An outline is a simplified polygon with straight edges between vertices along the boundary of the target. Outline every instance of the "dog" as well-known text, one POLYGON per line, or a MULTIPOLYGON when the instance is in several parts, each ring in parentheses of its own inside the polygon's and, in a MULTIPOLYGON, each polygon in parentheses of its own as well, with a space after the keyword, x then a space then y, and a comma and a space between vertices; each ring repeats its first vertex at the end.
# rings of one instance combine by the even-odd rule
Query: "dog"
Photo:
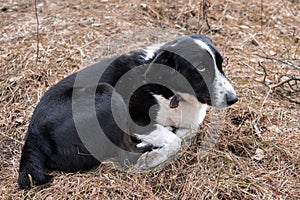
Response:
POLYGON ((205 117, 207 105, 222 108, 232 105, 238 101, 237 95, 222 69, 222 56, 209 37, 201 35, 185 35, 173 41, 149 47, 143 50, 107 59, 86 68, 65 78, 50 88, 41 99, 34 111, 27 131, 20 161, 18 182, 19 188, 28 188, 50 182, 53 177, 47 173, 50 169, 66 172, 85 171, 97 167, 104 159, 115 158, 123 165, 127 167, 126 161, 142 170, 152 169, 163 163, 179 151, 183 139, 194 136, 205 117))

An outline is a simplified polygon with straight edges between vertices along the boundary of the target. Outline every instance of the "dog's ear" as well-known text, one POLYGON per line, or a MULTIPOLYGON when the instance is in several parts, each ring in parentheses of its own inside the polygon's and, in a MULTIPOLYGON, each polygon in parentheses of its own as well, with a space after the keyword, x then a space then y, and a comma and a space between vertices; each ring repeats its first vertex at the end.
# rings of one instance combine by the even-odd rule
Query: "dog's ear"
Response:
POLYGON ((179 57, 183 60, 187 61, 189 63, 193 66, 196 67, 203 63, 205 61, 206 66, 214 66, 212 56, 205 48, 203 48, 196 43, 194 38, 193 38, 189 36, 183 36, 171 42, 167 43, 160 47, 155 56, 147 68, 144 75, 146 77, 152 73, 156 71, 157 72, 158 67, 154 65, 157 63, 167 65, 174 68, 174 70, 178 70, 176 66, 175 60, 179 57))
POLYGON ((179 102, 181 101, 185 101, 184 100, 180 95, 176 94, 171 98, 170 103, 170 105, 169 105, 171 109, 176 108, 179 106, 179 102))
POLYGON ((165 69, 165 66, 155 64, 162 64, 171 67, 173 66, 176 71, 175 60, 177 60, 173 57, 180 55, 181 55, 181 53, 177 51, 183 50, 185 53, 188 49, 184 49, 185 46, 184 42, 192 39, 187 36, 183 36, 179 38, 171 42, 164 44, 157 52, 154 58, 149 65, 146 70, 143 77, 147 78, 152 75, 154 75, 161 70, 160 67, 165 69))

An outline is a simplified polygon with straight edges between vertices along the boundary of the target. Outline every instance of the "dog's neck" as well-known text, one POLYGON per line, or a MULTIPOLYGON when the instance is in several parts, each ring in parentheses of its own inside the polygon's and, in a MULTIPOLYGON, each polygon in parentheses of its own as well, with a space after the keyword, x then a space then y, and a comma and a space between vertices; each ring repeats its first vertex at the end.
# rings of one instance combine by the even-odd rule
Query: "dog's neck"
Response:
POLYGON ((158 123, 164 126, 172 126, 181 128, 185 128, 195 130, 197 130, 199 126, 203 121, 206 113, 206 105, 201 103, 192 95, 185 93, 176 93, 177 96, 181 96, 177 103, 176 107, 169 106, 175 102, 173 98, 167 99, 160 95, 153 95, 157 101, 159 105, 159 109, 157 113, 156 120, 158 123))

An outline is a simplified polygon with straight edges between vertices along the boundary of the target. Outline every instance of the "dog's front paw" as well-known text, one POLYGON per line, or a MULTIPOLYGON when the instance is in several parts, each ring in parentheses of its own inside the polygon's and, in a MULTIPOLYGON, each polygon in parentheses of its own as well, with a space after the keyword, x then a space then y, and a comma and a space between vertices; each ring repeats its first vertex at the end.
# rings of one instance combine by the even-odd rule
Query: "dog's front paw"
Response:
POLYGON ((156 150, 152 150, 154 151, 147 152, 141 155, 137 162, 137 167, 142 170, 144 170, 151 169, 156 167, 165 161, 167 158, 157 151, 156 150))
POLYGON ((193 138, 195 135, 196 137, 197 131, 190 129, 178 129, 177 131, 176 129, 176 134, 180 139, 185 140, 193 138))

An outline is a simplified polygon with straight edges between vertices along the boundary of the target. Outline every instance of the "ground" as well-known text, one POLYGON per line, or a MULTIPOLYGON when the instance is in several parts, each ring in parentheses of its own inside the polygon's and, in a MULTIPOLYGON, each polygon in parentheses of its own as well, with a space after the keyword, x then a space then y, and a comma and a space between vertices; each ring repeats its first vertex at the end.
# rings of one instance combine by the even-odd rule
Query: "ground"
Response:
POLYGON ((239 1, 221 0, 205 0, 201 1, 185 0, 176 1, 166 0, 141 1, 93 0, 87 1, 73 0, 59 1, 37 0, 36 5, 34 1, 22 1, 5 0, 0 3, 1 32, 0 43, 0 102, 1 106, 0 125, 0 199, 164 199, 300 199, 300 81, 300 40, 300 5, 298 0, 243 0, 239 1), (102 58, 139 49, 154 43, 169 41, 179 35, 198 33, 210 36, 225 57, 224 68, 239 96, 239 102, 227 110, 221 133, 214 148, 206 154, 202 154, 199 148, 203 139, 209 131, 212 122, 211 115, 207 118, 189 147, 185 150, 172 162, 156 170, 145 173, 131 173, 113 169, 105 165, 85 173, 70 173, 52 172, 55 176, 53 183, 28 190, 19 190, 17 184, 18 168, 21 151, 30 117, 41 96, 51 86, 66 76, 102 58))

